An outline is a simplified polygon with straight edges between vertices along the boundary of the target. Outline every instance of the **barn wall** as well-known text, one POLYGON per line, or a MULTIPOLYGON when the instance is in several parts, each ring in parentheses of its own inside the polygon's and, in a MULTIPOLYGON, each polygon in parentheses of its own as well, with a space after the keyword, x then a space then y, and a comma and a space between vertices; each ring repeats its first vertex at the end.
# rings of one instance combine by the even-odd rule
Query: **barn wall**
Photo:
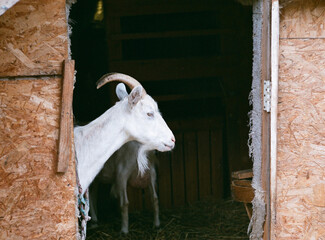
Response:
POLYGON ((281 9, 280 32, 280 56, 279 79, 278 128, 277 188, 276 219, 276 225, 275 229, 276 239, 325 239, 325 139, 325 121, 325 74, 324 70, 325 60, 325 32, 324 28, 325 18, 325 1, 282 1, 284 8, 281 9))
POLYGON ((65 4, 65 0, 61 0, 55 1, 51 0, 33 1, 21 0, 4 14, 0 17, 0 77, 21 75, 25 76, 36 75, 62 74, 62 61, 67 58, 68 54, 68 43, 65 4))
POLYGON ((65 174, 56 174, 57 165, 58 143, 62 87, 62 62, 67 56, 67 30, 65 16, 65 0, 55 1, 48 0, 38 1, 28 1, 22 0, 0 17, 0 129, 0 239, 76 239, 76 229, 75 164, 70 158, 68 170, 65 174))

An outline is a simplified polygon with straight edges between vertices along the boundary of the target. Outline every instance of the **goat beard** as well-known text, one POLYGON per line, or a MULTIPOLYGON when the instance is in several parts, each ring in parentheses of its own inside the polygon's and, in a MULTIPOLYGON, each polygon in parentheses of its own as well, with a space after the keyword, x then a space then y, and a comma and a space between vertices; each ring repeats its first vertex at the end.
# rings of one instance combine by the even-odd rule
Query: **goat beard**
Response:
POLYGON ((146 147, 141 146, 139 149, 137 158, 138 168, 139 172, 137 173, 142 177, 149 168, 148 163, 148 157, 147 159, 148 150, 144 148, 146 147))

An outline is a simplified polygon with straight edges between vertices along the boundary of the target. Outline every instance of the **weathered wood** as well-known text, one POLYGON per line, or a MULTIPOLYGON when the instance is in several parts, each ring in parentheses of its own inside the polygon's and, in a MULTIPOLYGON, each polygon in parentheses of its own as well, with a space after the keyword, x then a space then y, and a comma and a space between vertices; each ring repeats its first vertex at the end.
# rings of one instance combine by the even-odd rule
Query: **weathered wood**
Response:
POLYGON ((211 195, 211 185, 210 158, 210 150, 209 131, 199 131, 197 136, 198 140, 198 167, 199 193, 200 199, 211 195))
POLYGON ((166 59, 144 60, 134 60, 114 61, 110 62, 110 71, 117 72, 126 72, 130 75, 142 81, 155 81, 166 80, 198 78, 221 76, 229 76, 233 75, 233 66, 236 65, 236 59, 224 57, 196 57, 198 58, 175 59, 166 59))
POLYGON ((324 126, 325 110, 324 100, 325 92, 324 76, 325 54, 325 38, 318 39, 286 39, 280 40, 279 98, 278 111, 278 147, 277 170, 277 198, 276 202, 277 212, 275 232, 279 239, 285 239, 288 235, 295 239, 318 239, 324 236, 325 223, 321 216, 325 208, 319 206, 319 199, 324 197, 323 191, 316 190, 325 188, 323 179, 318 177, 325 175, 325 146, 323 141, 325 125, 324 126))
POLYGON ((72 158, 72 146, 73 142, 72 141, 73 137, 71 133, 73 132, 73 124, 72 103, 74 83, 74 60, 64 60, 64 72, 62 88, 61 107, 60 123, 59 138, 58 155, 58 159, 57 172, 63 173, 67 171, 68 165, 72 158))
POLYGON ((184 177, 185 171, 184 173, 183 144, 183 137, 181 133, 176 133, 175 136, 177 143, 174 150, 173 150, 171 155, 172 181, 173 201, 173 205, 176 206, 180 206, 184 205, 185 199, 185 186, 184 182, 185 176, 184 177))
POLYGON ((0 57, 0 77, 15 76, 47 75, 58 74, 62 74, 62 63, 68 56, 68 39, 65 6, 65 0, 54 1, 50 0, 35 1, 21 0, 0 17, 0 57))
POLYGON ((163 208, 170 208, 172 205, 172 194, 170 166, 170 153, 159 153, 158 156, 159 161, 158 178, 158 189, 160 205, 163 208))
POLYGON ((246 203, 251 203, 254 197, 254 190, 251 186, 251 181, 249 180, 245 180, 241 179, 243 180, 233 180, 231 185, 232 195, 234 200, 246 203))
MULTIPOLYGON (((134 16, 148 14, 148 13, 155 14, 163 14, 183 12, 192 12, 216 11, 221 10, 221 5, 224 12, 230 12, 234 10, 234 5, 226 2, 220 2, 208 0, 200 1, 159 1, 155 2, 149 1, 121 1, 107 0, 108 10, 112 16, 134 16)), ((238 4, 237 7, 241 7, 238 4)))
POLYGON ((232 29, 211 29, 213 30, 207 29, 209 30, 203 29, 205 30, 191 30, 175 31, 171 31, 143 33, 136 33, 112 34, 110 38, 115 41, 120 40, 139 39, 143 39, 164 38, 177 37, 198 36, 208 36, 222 34, 226 35, 229 34, 233 34, 236 32, 232 29))
POLYGON ((194 132, 185 132, 184 135, 184 160, 185 168, 186 176, 185 174, 186 180, 185 179, 186 185, 186 199, 188 203, 192 203, 198 200, 198 183, 197 178, 198 180, 197 165, 197 150, 196 133, 194 132))
POLYGON ((324 100, 325 92, 324 76, 325 54, 324 5, 323 1, 298 1, 284 1, 285 5, 281 10, 280 29, 280 44, 278 120, 277 189, 277 199, 276 203, 277 211, 274 233, 278 239, 324 239, 325 228, 324 213, 325 186, 324 182, 325 164, 324 126, 325 110, 324 100))
MULTIPOLYGON (((271 213, 270 190, 270 114, 264 110, 262 113, 261 122, 262 126, 261 147, 262 156, 261 157, 262 164, 261 171, 261 175, 262 187, 265 193, 266 214, 265 218, 263 240, 270 240, 271 218, 271 213)), ((271 20, 270 13, 271 1, 263 1, 262 15, 261 44, 261 63, 260 61, 261 68, 260 79, 261 81, 260 86, 264 86, 264 80, 270 80, 271 78, 270 53, 271 55, 270 37, 271 20)), ((261 96, 264 96, 264 89, 265 88, 261 87, 261 96)), ((263 97, 261 97, 261 104, 263 107, 263 97)))
POLYGON ((65 239, 76 238, 76 207, 75 188, 76 184, 75 167, 75 161, 70 161, 68 171, 63 175, 56 174, 57 164, 57 149, 59 122, 60 118, 61 78, 46 78, 32 79, 28 78, 20 80, 0 80, 0 87, 0 196, 0 219, 1 239, 65 239))
POLYGON ((232 172, 232 178, 239 179, 252 178, 253 176, 253 174, 252 169, 245 169, 247 170, 235 171, 237 172, 232 172))
POLYGON ((292 1, 284 0, 280 1, 280 5, 284 6, 286 7, 281 8, 281 20, 280 25, 281 29, 280 34, 280 38, 324 38, 325 36, 324 26, 325 12, 325 1, 299 0, 292 1))
POLYGON ((212 194, 215 198, 220 199, 222 199, 224 194, 224 183, 223 162, 223 135, 222 128, 218 128, 220 129, 210 131, 210 136, 211 166, 211 176, 212 194))
POLYGON ((15 4, 20 0, 0 0, 0 16, 2 15, 15 4))

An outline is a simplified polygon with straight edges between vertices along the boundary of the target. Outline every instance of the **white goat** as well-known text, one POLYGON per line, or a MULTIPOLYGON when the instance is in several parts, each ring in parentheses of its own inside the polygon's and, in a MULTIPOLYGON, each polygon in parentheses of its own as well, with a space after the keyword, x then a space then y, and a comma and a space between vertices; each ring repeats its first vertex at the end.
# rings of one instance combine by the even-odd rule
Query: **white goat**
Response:
POLYGON ((138 152, 141 146, 140 142, 132 141, 125 144, 117 151, 113 154, 109 160, 105 163, 104 167, 93 183, 90 189, 90 210, 92 221, 97 222, 97 202, 98 186, 99 182, 111 184, 111 195, 119 199, 119 203, 121 208, 121 215, 122 219, 121 224, 121 232, 126 234, 128 231, 128 205, 129 203, 127 195, 127 184, 133 187, 142 188, 150 187, 149 188, 154 211, 154 221, 153 223, 155 227, 160 227, 158 197, 156 191, 156 172, 155 167, 158 161, 153 150, 147 153, 148 163, 148 169, 143 175, 139 175, 138 166, 138 152))
POLYGON ((159 112, 157 104, 145 91, 139 82, 133 78, 124 74, 115 73, 104 75, 97 83, 97 89, 110 81, 121 81, 128 85, 133 91, 128 95, 124 85, 119 84, 117 88, 120 96, 125 96, 118 102, 99 117, 85 126, 79 126, 74 128, 74 136, 75 150, 77 162, 77 171, 81 188, 81 194, 84 194, 93 180, 103 167, 105 163, 114 152, 127 142, 135 140, 141 143, 138 152, 137 158, 140 174, 144 173, 147 167, 147 159, 143 157, 145 152, 152 150, 165 151, 169 151, 173 149, 175 144, 175 138, 171 130, 170 130, 159 112))

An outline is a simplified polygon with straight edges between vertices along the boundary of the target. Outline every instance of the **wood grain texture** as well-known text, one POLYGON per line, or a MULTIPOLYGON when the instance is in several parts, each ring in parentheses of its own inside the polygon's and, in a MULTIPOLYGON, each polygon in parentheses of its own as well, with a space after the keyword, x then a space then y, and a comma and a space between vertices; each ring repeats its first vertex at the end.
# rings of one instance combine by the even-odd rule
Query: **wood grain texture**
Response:
POLYGON ((15 76, 44 75, 57 74, 62 74, 62 61, 68 57, 68 39, 66 18, 65 5, 65 0, 54 1, 50 0, 35 1, 21 0, 4 14, 0 18, 0 77, 15 76))
MULTIPOLYGON (((325 223, 324 219, 325 209, 324 203, 325 181, 325 83, 325 73, 324 69, 325 61, 325 39, 284 39, 280 41, 279 97, 278 110, 278 144, 277 175, 277 206, 276 233, 277 239, 323 239, 325 235, 325 223)), ((303 14, 304 10, 300 9, 298 9, 303 14)))
POLYGON ((43 78, 30 80, 0 80, 0 87, 0 206, 0 239, 74 239, 76 234, 76 205, 75 191, 76 181, 74 160, 69 162, 69 171, 63 175, 56 174, 56 162, 57 156, 61 90, 61 78, 43 78))
POLYGON ((284 0, 280 1, 280 5, 282 5, 280 17, 280 38, 325 38, 325 2, 320 0, 284 0))
POLYGON ((177 143, 177 145, 175 145, 175 149, 172 151, 171 158, 171 166, 172 168, 171 172, 173 185, 172 183, 173 198, 173 202, 174 206, 180 206, 184 205, 185 201, 185 183, 184 181, 185 177, 183 153, 183 137, 181 133, 176 133, 175 136, 177 143))
POLYGON ((60 128, 59 139, 58 162, 57 172, 63 173, 67 171, 68 165, 72 158, 72 144, 73 120, 72 105, 74 82, 74 60, 65 60, 64 65, 64 71, 62 91, 61 104, 60 128))
POLYGON ((163 208, 170 208, 172 205, 172 187, 170 167, 170 159, 171 157, 169 152, 164 152, 166 153, 158 153, 157 157, 158 157, 159 161, 158 178, 157 176, 158 188, 158 193, 160 205, 163 208))
POLYGON ((184 152, 185 168, 186 176, 185 174, 186 180, 186 199, 188 203, 192 203, 198 200, 198 183, 197 178, 198 180, 197 161, 197 142, 196 133, 194 132, 188 132, 184 133, 184 152))

